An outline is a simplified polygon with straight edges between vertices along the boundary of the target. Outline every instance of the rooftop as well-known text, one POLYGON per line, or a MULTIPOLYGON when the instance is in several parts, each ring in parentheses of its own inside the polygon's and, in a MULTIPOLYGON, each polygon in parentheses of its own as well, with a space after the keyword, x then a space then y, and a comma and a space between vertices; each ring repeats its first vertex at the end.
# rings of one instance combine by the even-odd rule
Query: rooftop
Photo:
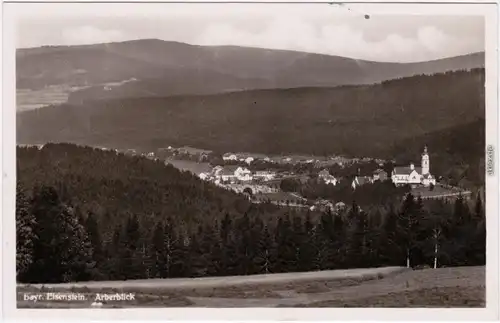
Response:
MULTIPOLYGON (((399 175, 408 175, 413 171, 410 166, 400 166, 398 167, 394 167, 394 171, 393 169, 394 174, 399 175)), ((422 170, 421 167, 414 167, 414 170, 419 174, 421 174, 422 170)))
POLYGON ((178 151, 184 151, 188 153, 195 154, 201 154, 203 153, 208 154, 213 152, 209 150, 200 149, 192 147, 187 146, 183 146, 183 147, 178 148, 178 151))

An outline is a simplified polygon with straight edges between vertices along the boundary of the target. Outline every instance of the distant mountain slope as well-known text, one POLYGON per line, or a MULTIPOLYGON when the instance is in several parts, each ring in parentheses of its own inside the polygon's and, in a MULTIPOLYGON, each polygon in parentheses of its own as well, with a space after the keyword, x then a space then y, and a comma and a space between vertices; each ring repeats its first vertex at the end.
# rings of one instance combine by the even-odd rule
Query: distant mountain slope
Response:
POLYGON ((215 95, 156 98, 139 98, 88 102, 82 105, 68 104, 19 113, 17 123, 17 143, 70 142, 111 147, 144 148, 154 148, 179 145, 185 145, 221 151, 249 151, 275 154, 285 152, 322 154, 335 153, 363 156, 380 154, 394 143, 404 139, 484 118, 484 69, 467 72, 452 72, 430 76, 418 76, 385 82, 377 85, 349 86, 334 88, 306 88, 248 91, 215 95))
POLYGON ((138 95, 159 96, 185 94, 207 94, 239 90, 304 87, 328 87, 342 85, 367 84, 390 79, 421 74, 430 74, 448 71, 484 67, 484 53, 479 53, 429 62, 405 64, 372 62, 341 57, 291 51, 225 46, 200 46, 150 39, 117 43, 75 46, 60 46, 17 50, 17 85, 19 89, 38 89, 51 85, 92 86, 73 95, 72 101, 80 101, 92 98, 134 96, 138 95), (103 83, 118 82, 132 78, 139 81, 127 84, 124 90, 105 91, 103 83))

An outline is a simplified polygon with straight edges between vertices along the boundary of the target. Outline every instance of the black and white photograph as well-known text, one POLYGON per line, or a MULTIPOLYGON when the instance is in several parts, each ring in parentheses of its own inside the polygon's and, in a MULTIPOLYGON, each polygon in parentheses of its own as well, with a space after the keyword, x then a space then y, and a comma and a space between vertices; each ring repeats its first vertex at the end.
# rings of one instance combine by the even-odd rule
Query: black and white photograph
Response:
MULTIPOLYGON (((9 174, 12 210, 7 214, 15 257, 15 295, 10 296, 18 309, 62 309, 254 308, 480 308, 493 306, 487 298, 487 248, 498 248, 498 191, 494 156, 498 133, 496 61, 498 36, 486 11, 449 3, 438 8, 422 3, 415 14, 409 9, 381 11, 375 2, 367 6, 347 3, 131 3, 105 3, 41 3, 9 4, 17 13, 12 30, 12 47, 2 50, 12 57, 12 106, 2 108, 12 110, 12 168, 9 174)), ((495 278, 492 294, 498 300, 498 267, 495 278)))

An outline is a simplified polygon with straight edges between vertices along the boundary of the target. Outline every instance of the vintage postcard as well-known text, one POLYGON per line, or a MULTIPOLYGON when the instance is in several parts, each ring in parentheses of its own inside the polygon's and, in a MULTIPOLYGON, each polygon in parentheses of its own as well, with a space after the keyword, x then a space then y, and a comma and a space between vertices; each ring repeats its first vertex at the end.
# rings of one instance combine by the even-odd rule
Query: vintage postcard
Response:
POLYGON ((498 53, 497 4, 484 3, 258 3, 115 3, 9 3, 4 5, 3 62, 3 294, 5 315, 16 318, 181 319, 298 319, 353 318, 388 319, 407 317, 426 319, 498 318, 498 53))

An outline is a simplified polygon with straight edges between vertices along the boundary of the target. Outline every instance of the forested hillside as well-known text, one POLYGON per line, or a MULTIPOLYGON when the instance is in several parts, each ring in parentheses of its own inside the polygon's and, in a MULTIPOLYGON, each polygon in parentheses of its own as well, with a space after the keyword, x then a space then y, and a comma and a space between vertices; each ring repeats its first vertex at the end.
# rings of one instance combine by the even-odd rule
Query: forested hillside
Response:
POLYGON ((438 266, 481 265, 485 263, 485 218, 483 204, 479 198, 468 203, 461 198, 452 204, 442 202, 424 203, 409 196, 400 204, 392 202, 361 210, 355 202, 341 214, 300 212, 265 204, 256 206, 239 196, 202 182, 190 175, 150 160, 66 144, 47 145, 40 150, 33 148, 18 149, 18 184, 16 204, 17 262, 18 280, 25 282, 50 282, 109 279, 130 279, 160 277, 191 277, 301 271, 342 268, 407 265, 433 265, 436 258, 438 266))
POLYGON ((71 105, 67 104, 19 113, 17 123, 18 143, 70 142, 111 147, 152 149, 161 147, 186 145, 223 152, 232 151, 244 151, 268 153, 345 154, 363 157, 383 154, 396 142, 484 118, 484 68, 468 72, 464 71, 394 80, 368 86, 348 86, 333 88, 300 88, 280 90, 263 90, 203 96, 184 96, 161 98, 137 98, 88 102, 82 105, 71 105))
POLYGON ((39 185, 54 186, 63 202, 73 205, 81 213, 92 212, 107 222, 103 223, 103 227, 114 224, 119 220, 131 215, 139 215, 154 222, 157 219, 172 217, 176 220, 180 220, 187 225, 220 219, 227 213, 242 215, 249 207, 249 202, 244 198, 214 185, 200 180, 189 172, 181 172, 175 168, 160 161, 155 162, 142 157, 132 157, 110 151, 104 151, 88 147, 81 147, 71 144, 48 144, 40 150, 33 148, 17 148, 18 181, 29 191, 39 185))

